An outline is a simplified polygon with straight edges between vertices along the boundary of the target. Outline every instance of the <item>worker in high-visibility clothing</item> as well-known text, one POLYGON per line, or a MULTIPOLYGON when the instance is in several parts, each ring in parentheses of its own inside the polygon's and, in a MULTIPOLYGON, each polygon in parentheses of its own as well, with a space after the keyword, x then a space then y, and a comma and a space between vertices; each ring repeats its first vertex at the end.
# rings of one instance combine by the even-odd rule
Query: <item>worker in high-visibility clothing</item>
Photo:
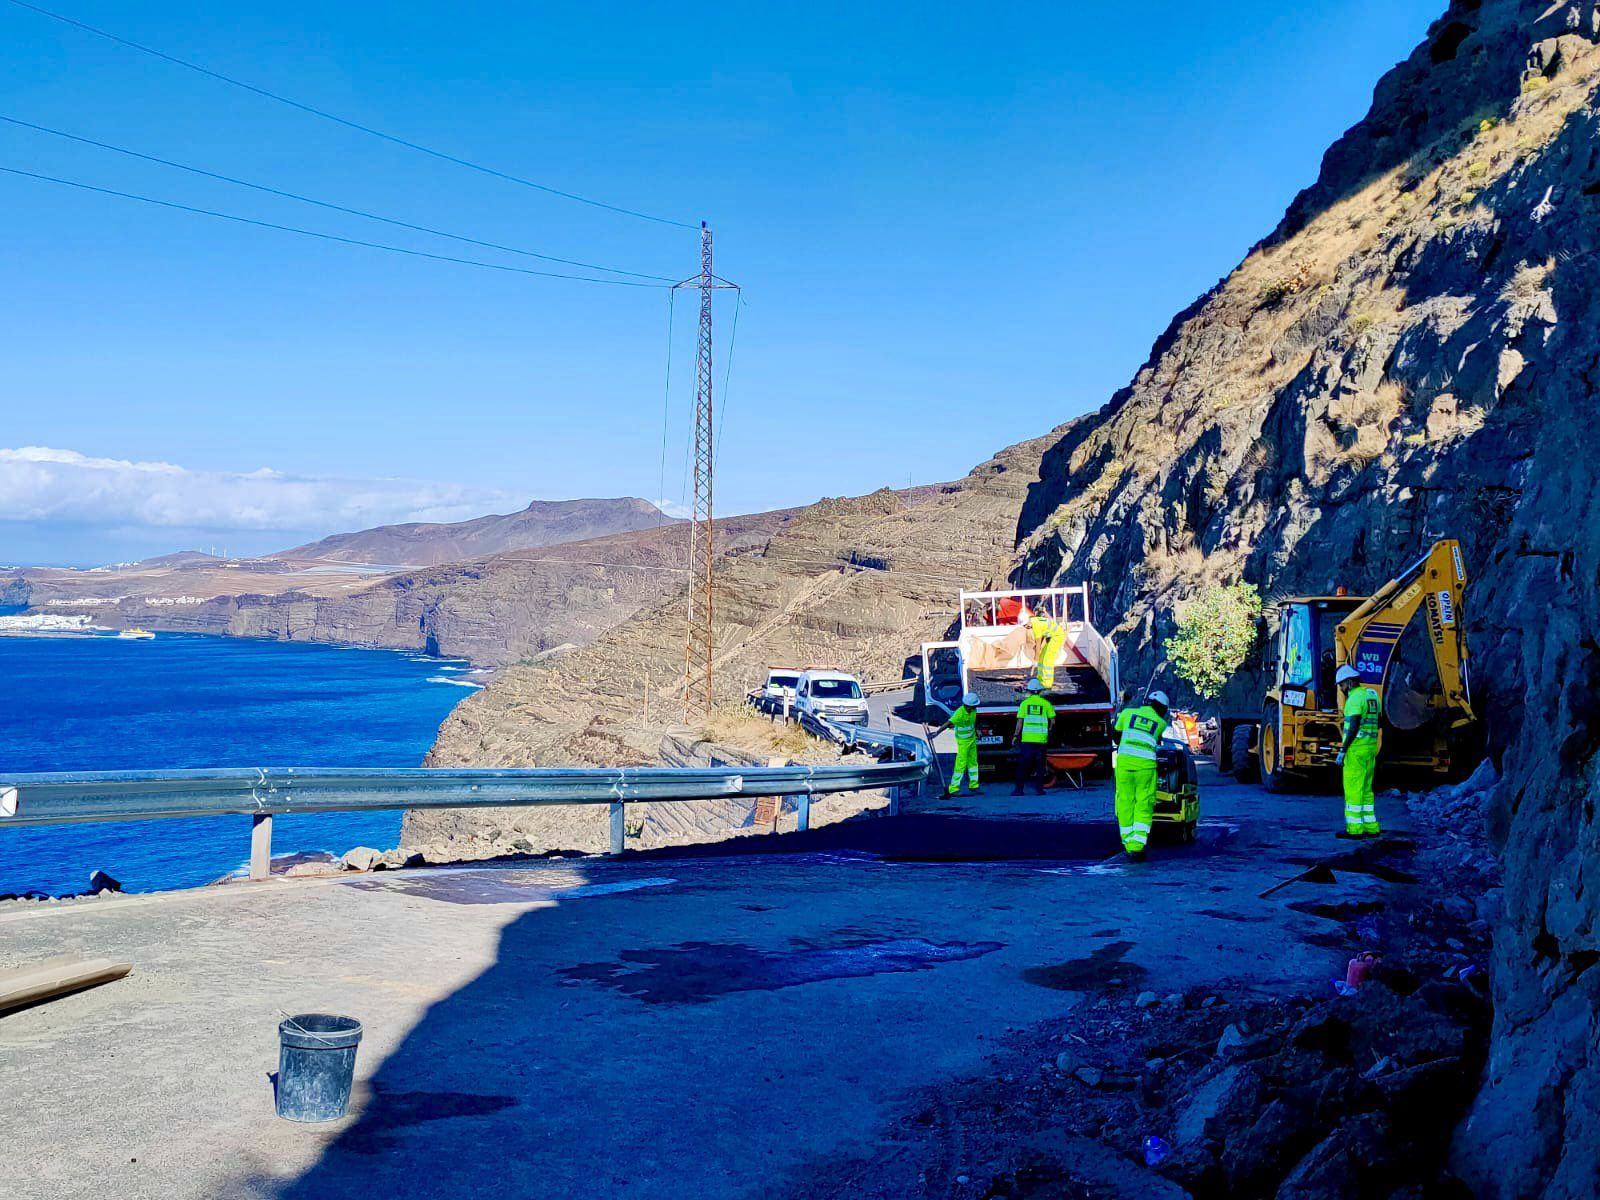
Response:
POLYGON ((1065 626, 1047 615, 1039 615, 1032 618, 1029 624, 1034 643, 1035 665, 1035 675, 1045 691, 1053 688, 1056 666, 1066 635, 1065 626))
POLYGON ((1347 664, 1340 667, 1336 675, 1336 682, 1343 695, 1344 733, 1342 747, 1335 761, 1342 766, 1346 837, 1376 836, 1381 833, 1375 807, 1374 780, 1377 762, 1381 719, 1381 701, 1376 690, 1360 682, 1360 672, 1347 664))
POLYGON ((1043 687, 1036 677, 1027 683, 1028 694, 1019 706, 1013 740, 1017 753, 1013 795, 1022 795, 1025 783, 1031 782, 1037 794, 1042 795, 1046 767, 1045 756, 1051 725, 1056 715, 1054 707, 1042 696, 1043 687))
POLYGON ((1122 845, 1130 858, 1142 861, 1152 829, 1158 780, 1158 746, 1169 721, 1169 699, 1162 691, 1149 693, 1143 706, 1124 708, 1116 718, 1115 729, 1119 735, 1114 761, 1115 805, 1122 845))
POLYGON ((968 790, 980 791, 977 745, 977 707, 981 700, 976 692, 966 692, 961 704, 946 721, 930 732, 930 740, 948 728, 954 732, 957 747, 954 764, 948 787, 948 794, 953 796, 959 792, 964 775, 968 778, 968 790))

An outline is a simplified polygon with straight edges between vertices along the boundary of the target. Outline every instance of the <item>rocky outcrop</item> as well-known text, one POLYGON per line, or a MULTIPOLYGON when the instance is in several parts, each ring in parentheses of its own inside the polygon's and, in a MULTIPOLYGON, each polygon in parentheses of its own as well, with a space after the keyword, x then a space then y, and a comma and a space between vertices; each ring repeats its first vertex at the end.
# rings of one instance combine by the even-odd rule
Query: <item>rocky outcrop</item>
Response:
POLYGON ((451 523, 406 523, 335 535, 276 555, 281 559, 424 566, 433 566, 539 547, 597 539, 615 534, 652 529, 671 522, 656 506, 637 498, 532 501, 523 511, 451 523))
MULTIPOLYGON (((1490 753, 1501 776, 1489 820, 1505 869, 1505 908, 1496 943, 1494 1038, 1483 1093, 1457 1140, 1458 1167, 1483 1196, 1585 1198, 1600 1191, 1600 889, 1593 886, 1600 848, 1593 798, 1600 773, 1600 435, 1595 420, 1600 371, 1600 100, 1600 10, 1594 2, 1456 2, 1414 55, 1380 83, 1371 115, 1329 151, 1320 180, 1297 199, 1281 227, 1164 333, 1135 382, 1050 448, 1018 525, 1024 581, 1094 579, 1116 614, 1124 671, 1146 676, 1183 601, 1209 583, 1248 578, 1267 594, 1376 586, 1438 536, 1461 538, 1472 576, 1470 627, 1479 708, 1489 713, 1490 753)), ((1244 678, 1232 700, 1257 694, 1257 680, 1244 678)))

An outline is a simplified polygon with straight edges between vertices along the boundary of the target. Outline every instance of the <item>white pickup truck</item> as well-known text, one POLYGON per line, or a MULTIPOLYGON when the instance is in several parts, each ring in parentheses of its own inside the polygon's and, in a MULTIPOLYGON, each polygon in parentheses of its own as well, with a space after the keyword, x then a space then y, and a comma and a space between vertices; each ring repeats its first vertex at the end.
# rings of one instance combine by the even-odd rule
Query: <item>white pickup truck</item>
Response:
POLYGON ((1089 586, 960 593, 960 625, 957 640, 922 645, 924 712, 929 723, 941 721, 960 704, 963 693, 976 692, 980 699, 977 725, 980 759, 1009 758, 1017 708, 1026 691, 1027 681, 1039 672, 1039 656, 1049 644, 1036 634, 1035 618, 1047 618, 1060 631, 1054 640, 1053 678, 1043 693, 1058 712, 1050 738, 1051 751, 1094 753, 1102 767, 1109 769, 1112 744, 1112 718, 1119 684, 1116 649, 1093 625, 1089 586))

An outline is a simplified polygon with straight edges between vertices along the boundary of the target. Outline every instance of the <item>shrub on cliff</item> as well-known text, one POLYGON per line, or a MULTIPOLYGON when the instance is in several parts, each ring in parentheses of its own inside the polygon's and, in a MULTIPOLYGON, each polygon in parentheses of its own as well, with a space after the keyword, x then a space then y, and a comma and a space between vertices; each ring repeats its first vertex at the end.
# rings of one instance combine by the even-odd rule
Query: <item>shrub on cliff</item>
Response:
POLYGON ((1176 674, 1203 698, 1211 699, 1218 695, 1255 646, 1258 620, 1262 611, 1262 600, 1255 585, 1242 583, 1205 589, 1179 611, 1176 632, 1166 640, 1166 656, 1176 674))

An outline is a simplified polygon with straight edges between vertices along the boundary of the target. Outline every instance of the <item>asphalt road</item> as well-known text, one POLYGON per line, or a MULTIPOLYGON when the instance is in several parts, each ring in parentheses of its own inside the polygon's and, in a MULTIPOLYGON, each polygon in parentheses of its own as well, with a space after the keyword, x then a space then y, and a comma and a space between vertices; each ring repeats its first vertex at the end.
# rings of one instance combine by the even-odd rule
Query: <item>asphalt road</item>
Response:
MULTIPOLYGON (((61 953, 125 958, 136 965, 127 980, 0 1018, 0 1194, 12 1200, 227 1197, 698 1197, 710 1199, 798 1194, 809 1175, 841 1155, 866 1156, 920 1088, 984 1073, 999 1041, 1110 987, 1181 991, 1239 978, 1264 995, 1326 985, 1343 960, 1334 924, 1306 902, 1365 903, 1395 884, 1340 870, 1336 885, 1297 884, 1265 900, 1260 891, 1343 852, 1336 797, 1269 796, 1206 774, 1200 844, 1156 850, 1144 865, 1119 859, 1106 787, 1011 801, 1004 788, 779 839, 747 838, 707 851, 244 884, 150 897, 0 908, 0 968, 61 953), (352 1115, 330 1126, 295 1126, 273 1116, 276 1026, 282 1011, 350 1013, 365 1022, 352 1115)), ((1384 812, 1389 827, 1404 830, 1403 811, 1384 812)))

